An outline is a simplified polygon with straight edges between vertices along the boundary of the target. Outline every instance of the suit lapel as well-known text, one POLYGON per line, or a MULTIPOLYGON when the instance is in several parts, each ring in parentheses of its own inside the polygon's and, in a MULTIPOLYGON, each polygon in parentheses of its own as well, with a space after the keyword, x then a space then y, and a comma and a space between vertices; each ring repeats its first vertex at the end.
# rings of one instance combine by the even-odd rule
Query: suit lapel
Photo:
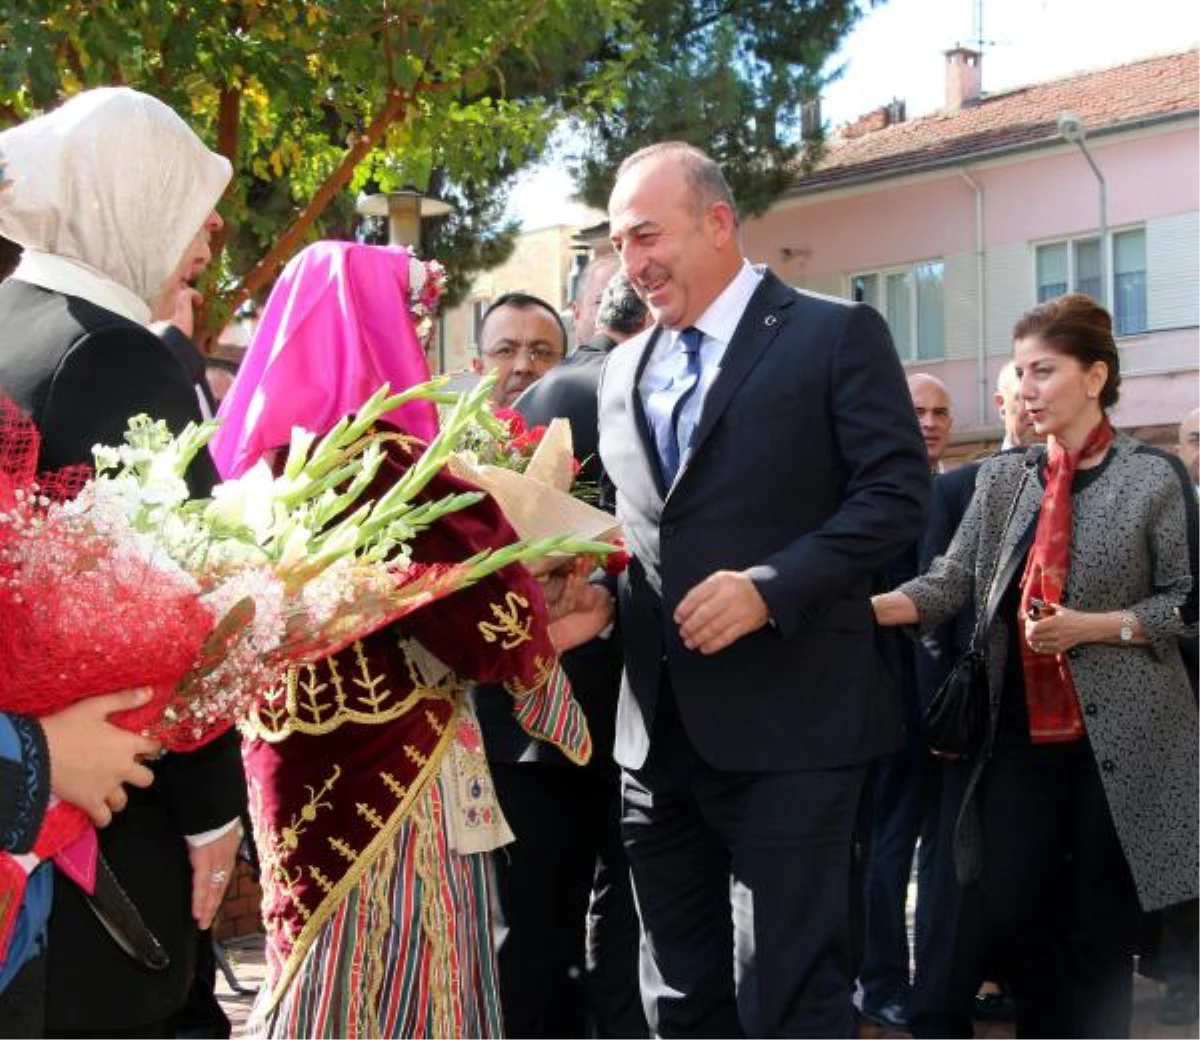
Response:
POLYGON ((760 361, 785 324, 785 310, 794 303, 795 297, 787 287, 768 270, 751 298, 722 359, 720 370, 704 399, 699 421, 692 439, 691 447, 680 473, 680 477, 690 467, 692 459, 696 458, 703 444, 732 400, 738 387, 760 361))
POLYGON ((656 444, 644 407, 640 387, 642 376, 662 332, 662 327, 656 326, 647 340, 637 364, 631 384, 629 407, 633 416, 647 464, 653 476, 659 496, 665 498, 668 489, 666 485, 656 444))

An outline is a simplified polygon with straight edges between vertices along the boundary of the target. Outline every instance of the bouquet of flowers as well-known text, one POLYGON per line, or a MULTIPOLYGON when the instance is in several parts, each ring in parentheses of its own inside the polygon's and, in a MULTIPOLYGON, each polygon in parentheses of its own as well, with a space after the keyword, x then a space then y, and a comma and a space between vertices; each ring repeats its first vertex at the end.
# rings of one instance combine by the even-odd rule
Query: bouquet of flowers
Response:
MULTIPOLYGON (((287 665, 317 661, 378 628, 511 563, 558 553, 604 553, 608 546, 560 535, 525 541, 454 564, 427 566, 411 563, 406 548, 420 531, 482 497, 478 491, 431 502, 415 500, 486 405, 487 385, 467 395, 449 395, 436 380, 391 397, 386 386, 321 438, 296 427, 280 474, 261 461, 237 479, 218 485, 210 499, 189 500, 183 474, 217 427, 214 423, 191 425, 174 438, 163 424, 142 416, 132 419, 122 447, 97 447, 94 477, 84 467, 35 481, 38 432, 12 401, 0 398, 0 710, 41 717, 88 696, 134 686, 152 687, 150 703, 113 721, 157 737, 171 750, 187 750, 217 737, 271 688, 287 665), (379 417, 417 397, 454 403, 438 436, 388 491, 368 504, 357 504, 384 461, 384 442, 404 435, 374 425, 379 417)), ((83 813, 71 805, 55 805, 36 851, 41 858, 57 855, 91 829, 83 813)), ((90 891, 89 867, 74 859, 63 866, 90 891)), ((0 913, 0 950, 6 937, 0 913)))
POLYGON ((520 413, 506 409, 480 411, 466 432, 462 448, 452 454, 448 463, 452 472, 464 479, 485 489, 499 504, 521 538, 545 538, 550 532, 567 531, 578 537, 609 544, 605 565, 616 574, 629 559, 621 548, 620 526, 612 515, 595 507, 596 487, 579 482, 580 464, 574 455, 570 423, 559 417, 544 425, 528 427, 520 413))

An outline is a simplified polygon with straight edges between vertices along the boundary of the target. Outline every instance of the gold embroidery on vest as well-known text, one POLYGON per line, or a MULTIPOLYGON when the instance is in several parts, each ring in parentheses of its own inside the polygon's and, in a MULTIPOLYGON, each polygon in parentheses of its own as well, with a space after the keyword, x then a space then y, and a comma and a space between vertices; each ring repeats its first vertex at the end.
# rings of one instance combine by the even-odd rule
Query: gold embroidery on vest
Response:
POLYGON ((355 806, 355 812, 377 830, 382 828, 385 821, 374 808, 362 802, 358 802, 355 806))
POLYGON ((499 640, 502 649, 511 650, 530 640, 533 621, 532 613, 528 613, 522 622, 521 610, 529 608, 529 601, 514 591, 508 591, 502 604, 494 603, 490 604, 489 609, 495 622, 478 621, 478 628, 486 642, 493 643, 499 640))
POLYGON ((382 781, 395 796, 399 799, 403 799, 407 793, 408 789, 407 786, 399 782, 391 773, 385 771, 379 774, 382 781))
POLYGON ((424 698, 451 700, 463 685, 454 673, 448 672, 434 684, 423 682, 421 671, 407 645, 401 640, 405 668, 412 685, 410 689, 399 683, 399 688, 408 692, 398 694, 384 671, 374 673, 360 641, 353 644, 356 667, 354 676, 347 678, 339 670, 337 657, 326 658, 316 664, 290 667, 282 681, 249 713, 242 725, 244 735, 277 744, 295 732, 311 735, 328 733, 349 722, 372 725, 385 723, 403 715, 424 698))
POLYGON ((310 876, 319 888, 326 894, 330 893, 333 888, 333 884, 327 876, 316 867, 310 865, 309 870, 310 876))
MULTIPOLYGON (((298 929, 293 920, 286 920, 286 930, 291 946, 280 972, 262 1006, 260 1014, 268 1015, 276 1008, 281 997, 287 990, 325 923, 335 908, 361 880, 364 874, 396 840, 397 833, 406 822, 412 822, 423 795, 434 796, 437 788, 433 781, 451 741, 458 714, 458 695, 452 692, 445 695, 456 705, 434 752, 404 793, 398 804, 385 821, 378 820, 378 831, 329 891, 311 911, 300 901, 296 888, 301 875, 289 876, 281 864, 270 873, 290 895, 292 904, 303 923, 298 929)), ((454 1035, 448 1031, 433 1035, 454 1035)), ((454 678, 454 689, 458 689, 458 681, 454 678)))
POLYGON ((534 661, 534 674, 532 682, 526 686, 518 677, 514 677, 504 682, 504 687, 513 695, 518 697, 526 695, 541 688, 550 678, 555 668, 557 663, 555 658, 536 655, 534 661))
POLYGON ((331 837, 327 839, 331 848, 350 863, 354 863, 357 859, 358 853, 343 840, 335 837, 331 837))
POLYGON ((308 802, 300 808, 299 815, 293 815, 289 825, 281 829, 280 836, 284 848, 291 852, 299 846, 299 836, 308 828, 301 824, 314 822, 319 809, 332 809, 332 803, 323 799, 329 794, 341 775, 341 768, 335 765, 332 772, 319 791, 315 791, 310 785, 306 785, 310 796, 308 802))

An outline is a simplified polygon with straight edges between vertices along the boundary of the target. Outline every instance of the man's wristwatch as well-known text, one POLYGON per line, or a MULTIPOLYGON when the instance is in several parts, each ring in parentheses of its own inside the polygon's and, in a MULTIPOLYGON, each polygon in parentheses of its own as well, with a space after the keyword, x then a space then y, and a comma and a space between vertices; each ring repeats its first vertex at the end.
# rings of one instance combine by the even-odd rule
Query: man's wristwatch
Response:
POLYGON ((1137 619, 1130 611, 1124 611, 1121 616, 1121 626, 1119 632, 1120 641, 1124 644, 1128 644, 1132 642, 1134 637, 1137 619))

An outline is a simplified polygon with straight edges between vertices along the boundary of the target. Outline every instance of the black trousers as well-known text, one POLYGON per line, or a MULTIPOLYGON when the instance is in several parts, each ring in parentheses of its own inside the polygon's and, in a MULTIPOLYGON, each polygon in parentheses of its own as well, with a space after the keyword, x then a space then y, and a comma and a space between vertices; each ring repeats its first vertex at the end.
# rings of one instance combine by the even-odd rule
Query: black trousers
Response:
POLYGON ((47 967, 48 960, 45 948, 20 968, 0 994, 0 1037, 7 1038, 40 1037, 44 1035, 47 967))
POLYGON ((1024 746, 998 749, 989 764, 980 790, 984 851, 982 884, 987 927, 995 938, 1016 1006, 1016 1028, 1018 1037, 1128 1037, 1132 1006, 1132 969, 1139 917, 1135 888, 1112 821, 1090 746, 1081 740, 1072 744, 1024 746))
POLYGON ((500 805, 518 840, 495 853, 495 930, 501 999, 506 1034, 515 1037, 646 1037, 648 1033, 638 994, 639 928, 620 831, 619 787, 615 773, 549 763, 494 763, 490 765, 500 805))
POLYGON ((959 883, 954 860, 954 835, 973 763, 935 760, 937 804, 931 806, 921 841, 925 851, 921 861, 921 899, 927 906, 923 942, 918 948, 909 1007, 910 1026, 914 1037, 922 1038, 971 1036, 974 996, 984 975, 986 950, 981 895, 977 883, 964 889, 959 883))
POLYGON ((918 966, 925 954, 932 910, 930 883, 932 876, 930 825, 936 827, 937 808, 931 803, 938 796, 936 762, 930 757, 918 719, 910 719, 905 745, 894 754, 876 762, 867 781, 874 789, 872 830, 865 891, 865 945, 859 976, 864 1011, 875 1011, 894 998, 909 1003, 910 961, 914 956, 918 966), (908 888, 918 844, 917 899, 912 954, 910 950, 906 908, 908 888))
POLYGON ((773 773, 718 772, 698 758, 669 701, 658 705, 651 752, 643 768, 624 774, 624 832, 645 939, 642 964, 642 988, 647 1017, 656 1035, 665 1037, 852 1036, 854 1027, 850 927, 852 845, 865 767, 773 773))

